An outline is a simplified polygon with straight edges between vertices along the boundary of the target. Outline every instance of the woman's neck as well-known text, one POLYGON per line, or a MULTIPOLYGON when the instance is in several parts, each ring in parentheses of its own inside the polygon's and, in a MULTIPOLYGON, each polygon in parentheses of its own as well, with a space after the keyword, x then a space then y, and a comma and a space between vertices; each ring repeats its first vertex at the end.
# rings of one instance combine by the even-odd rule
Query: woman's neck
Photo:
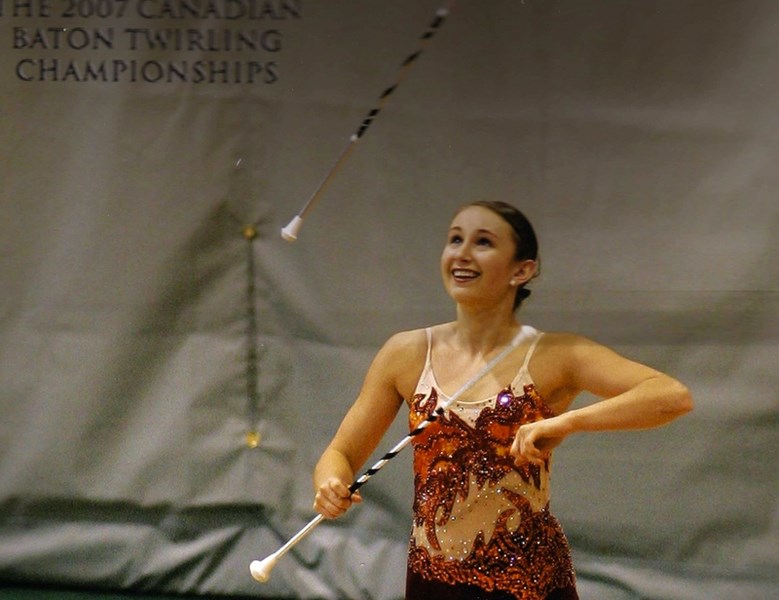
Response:
POLYGON ((453 324, 453 342, 462 350, 475 355, 486 355, 510 343, 518 331, 521 325, 516 318, 513 311, 509 312, 496 310, 482 311, 468 310, 458 305, 457 319, 453 324))

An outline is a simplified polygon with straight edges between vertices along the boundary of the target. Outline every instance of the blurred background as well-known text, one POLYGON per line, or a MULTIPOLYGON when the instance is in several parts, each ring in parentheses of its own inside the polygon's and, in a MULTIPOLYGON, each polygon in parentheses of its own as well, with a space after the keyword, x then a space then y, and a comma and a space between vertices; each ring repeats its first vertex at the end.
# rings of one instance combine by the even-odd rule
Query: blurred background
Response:
MULTIPOLYGON (((309 198, 419 42, 441 5, 427 0, 300 0, 209 2, 174 0, 0 0, 0 115, 0 541, 0 597, 43 589, 223 597, 361 599, 401 599, 411 512, 410 455, 402 454, 364 488, 365 504, 338 522, 324 524, 281 560, 264 586, 250 579, 248 563, 271 554, 312 517, 311 470, 357 392, 372 356, 391 333, 453 319, 454 310, 441 285, 437 263, 450 219, 459 205, 478 198, 512 201, 531 218, 540 238, 543 271, 519 317, 540 329, 576 331, 673 375, 691 387, 697 410, 665 428, 643 432, 579 435, 556 451, 551 507, 570 536, 582 600, 779 599, 779 473, 778 320, 779 4, 771 0, 459 0, 327 189, 292 245, 278 234, 309 198)), ((377 452, 382 453, 407 432, 402 413, 377 452)))

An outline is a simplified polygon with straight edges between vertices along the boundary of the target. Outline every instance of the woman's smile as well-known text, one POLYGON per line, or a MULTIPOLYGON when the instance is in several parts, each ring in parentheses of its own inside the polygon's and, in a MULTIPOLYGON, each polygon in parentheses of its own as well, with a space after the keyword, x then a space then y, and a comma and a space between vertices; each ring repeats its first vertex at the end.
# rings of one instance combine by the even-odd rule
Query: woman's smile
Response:
POLYGON ((452 270, 452 276, 456 283, 467 283, 472 281, 476 279, 480 276, 480 273, 470 269, 456 268, 452 270))

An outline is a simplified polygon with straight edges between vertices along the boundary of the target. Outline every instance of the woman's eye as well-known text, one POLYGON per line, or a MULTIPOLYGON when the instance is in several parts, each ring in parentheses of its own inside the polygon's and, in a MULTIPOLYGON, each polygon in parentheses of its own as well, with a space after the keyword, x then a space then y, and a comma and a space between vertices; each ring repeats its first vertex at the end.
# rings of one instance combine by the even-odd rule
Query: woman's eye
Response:
POLYGON ((454 235, 450 237, 449 243, 452 244, 458 244, 462 242, 462 237, 458 235, 454 235))
POLYGON ((492 241, 488 238, 481 238, 477 241, 478 245, 492 246, 492 241))

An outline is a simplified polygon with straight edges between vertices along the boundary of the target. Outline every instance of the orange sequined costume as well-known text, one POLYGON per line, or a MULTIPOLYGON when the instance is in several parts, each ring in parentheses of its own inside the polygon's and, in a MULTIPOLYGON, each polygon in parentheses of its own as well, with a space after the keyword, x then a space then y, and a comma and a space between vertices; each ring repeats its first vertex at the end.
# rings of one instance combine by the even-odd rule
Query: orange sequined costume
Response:
MULTIPOLYGON (((517 468, 509 452, 515 433, 521 424, 553 415, 536 390, 527 368, 531 355, 541 334, 530 328, 535 337, 514 380, 496 395, 481 401, 456 403, 414 439, 414 520, 410 542, 406 588, 406 600, 464 600, 468 599, 521 600, 576 599, 575 579, 568 543, 559 523, 549 510, 549 460, 544 468, 529 463, 517 468)), ((435 378, 431 363, 432 334, 429 328, 427 358, 410 407, 409 421, 412 431, 439 406, 443 394, 435 378)))

